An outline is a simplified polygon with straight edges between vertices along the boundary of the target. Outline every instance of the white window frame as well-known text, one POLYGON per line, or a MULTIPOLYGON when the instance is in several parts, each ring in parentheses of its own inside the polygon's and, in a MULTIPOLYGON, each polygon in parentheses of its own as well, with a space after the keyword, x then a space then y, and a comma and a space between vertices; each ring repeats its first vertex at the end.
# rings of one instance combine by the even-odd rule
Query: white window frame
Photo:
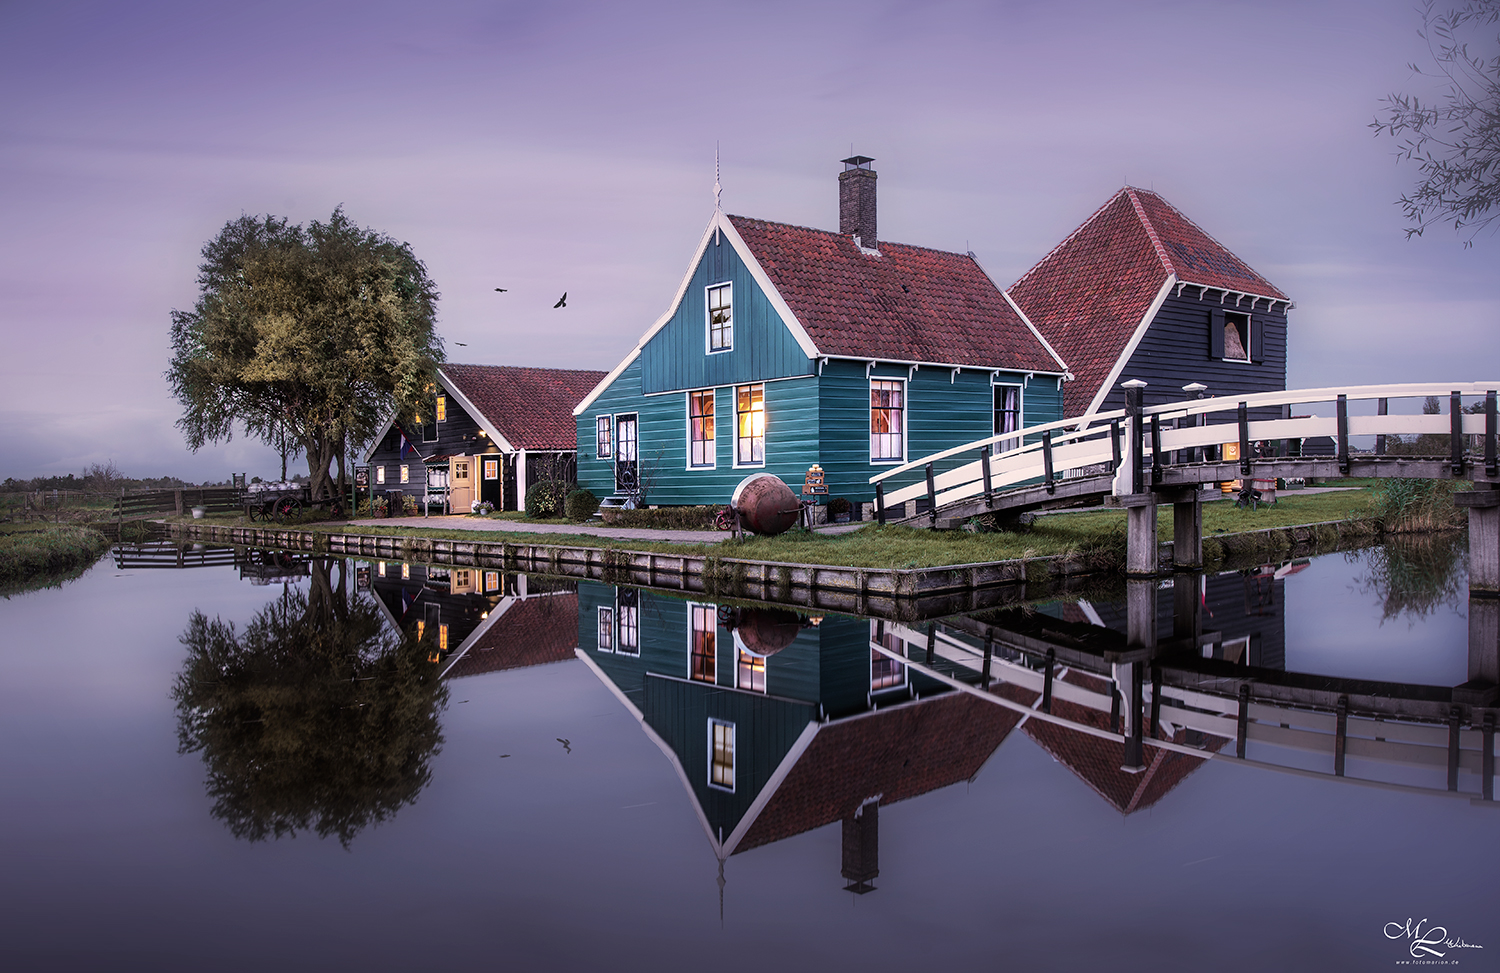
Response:
POLYGON ((769 454, 767 433, 769 424, 766 392, 767 388, 766 383, 749 383, 742 385, 732 386, 733 432, 734 451, 732 464, 734 469, 761 469, 767 466, 769 454), (752 389, 757 387, 761 388, 762 416, 762 456, 761 461, 740 462, 740 424, 738 406, 740 388, 752 389))
POLYGON ((500 462, 498 457, 483 457, 483 479, 487 481, 499 480, 499 468, 500 462))
MULTIPOLYGON (((996 435, 1000 434, 998 430, 993 430, 994 416, 994 401, 995 389, 1002 388, 1017 388, 1017 429, 1023 429, 1025 425, 1025 383, 1013 381, 992 381, 991 404, 992 432, 996 435)), ((997 445, 998 452, 1019 447, 1022 443, 1022 439, 1019 435, 1009 439, 1000 441, 997 445)))
POLYGON ((734 318, 733 283, 727 281, 707 285, 704 290, 705 326, 705 355, 723 354, 734 350, 734 318), (728 332, 728 343, 726 347, 717 348, 713 346, 710 298, 714 291, 721 289, 727 293, 729 313, 728 332))
POLYGON ((768 691, 767 686, 767 678, 768 672, 767 657, 758 655, 748 650, 742 644, 735 642, 735 688, 745 691, 766 695, 768 691), (761 684, 757 686, 742 681, 742 676, 747 668, 752 674, 758 670, 761 684))
POLYGON ((720 637, 717 615, 718 608, 714 604, 687 602, 687 666, 686 677, 690 682, 717 685, 717 659, 720 637), (713 678, 706 680, 696 677, 693 671, 694 641, 695 632, 699 630, 694 628, 694 615, 696 611, 704 611, 712 621, 713 643, 714 648, 711 674, 713 678))
POLYGON ((1225 343, 1226 353, 1221 361, 1240 363, 1251 363, 1253 359, 1251 353, 1252 342, 1253 314, 1231 311, 1226 311, 1224 318, 1226 330, 1230 325, 1232 316, 1236 318, 1243 318, 1245 324, 1243 345, 1245 356, 1241 358, 1229 357, 1228 353, 1227 340, 1225 343))
POLYGON ((595 416, 596 440, 595 459, 606 459, 613 463, 614 459, 615 438, 614 429, 614 416, 610 414, 599 414, 595 416), (607 426, 608 432, 608 444, 602 443, 599 433, 601 426, 601 422, 607 426))
POLYGON ((685 393, 685 452, 686 470, 716 470, 717 460, 717 434, 719 426, 717 419, 717 411, 720 398, 717 388, 690 390, 685 393), (709 446, 707 463, 697 465, 693 461, 693 418, 692 407, 694 396, 706 394, 713 396, 713 411, 709 415, 713 422, 714 438, 703 441, 709 446))
MULTIPOLYGON (((892 650, 896 646, 888 645, 880 637, 880 623, 875 620, 870 620, 870 630, 871 654, 868 685, 871 696, 900 691, 908 690, 910 683, 910 667, 903 661, 894 660, 875 649, 874 645, 878 644, 892 650), (875 685, 875 663, 878 657, 885 663, 898 665, 901 675, 901 683, 885 685, 878 688, 875 685)), ((893 641, 902 648, 901 655, 905 655, 905 641, 887 629, 885 639, 893 641)))
POLYGON ((399 482, 402 484, 408 484, 410 481, 410 464, 401 464, 400 469, 399 482))
POLYGON ((737 773, 737 738, 736 725, 732 722, 710 718, 707 722, 707 781, 710 788, 731 793, 735 792, 737 773), (714 726, 723 726, 729 730, 729 742, 728 785, 714 781, 715 756, 714 726))
POLYGON ((635 595, 635 605, 625 605, 621 603, 620 590, 617 587, 614 608, 614 654, 630 657, 639 657, 641 653, 640 638, 640 597, 638 588, 635 595), (627 649, 625 635, 628 628, 633 638, 632 644, 627 649), (627 625, 626 616, 628 610, 630 614, 630 619, 627 625))
POLYGON ((910 404, 908 380, 897 377, 871 376, 868 381, 866 400, 867 398, 868 428, 867 444, 869 451, 869 461, 872 466, 893 466, 905 463, 909 448, 910 424, 909 412, 910 404), (876 434, 873 427, 874 407, 868 400, 876 382, 894 383, 901 385, 902 405, 901 456, 897 458, 876 458, 874 454, 874 438, 876 434))
POLYGON ((376 485, 384 485, 386 481, 384 465, 379 465, 375 467, 376 473, 376 485))
POLYGON ((614 606, 599 606, 597 610, 596 647, 597 651, 613 653, 616 640, 614 625, 614 606), (604 646, 601 636, 608 635, 609 644, 604 646))

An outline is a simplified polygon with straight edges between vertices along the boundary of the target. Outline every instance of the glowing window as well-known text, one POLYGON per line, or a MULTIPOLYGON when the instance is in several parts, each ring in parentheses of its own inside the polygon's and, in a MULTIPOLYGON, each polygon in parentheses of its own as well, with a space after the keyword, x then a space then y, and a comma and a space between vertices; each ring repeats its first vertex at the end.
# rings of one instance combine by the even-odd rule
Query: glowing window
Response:
POLYGON ((871 409, 870 418, 870 453, 872 461, 899 461, 904 459, 905 399, 905 383, 898 380, 872 380, 870 384, 871 409))
POLYGON ((498 459, 485 459, 483 462, 483 475, 485 480, 494 480, 498 479, 498 474, 499 464, 498 459))
POLYGON ((716 462, 715 447, 714 391, 688 393, 690 454, 688 463, 694 467, 713 468, 716 462))
POLYGON ((710 786, 724 790, 733 791, 735 787, 735 724, 710 719, 709 723, 710 741, 710 786))
POLYGON ((385 476, 385 466, 378 466, 375 468, 376 478, 376 484, 384 484, 386 479, 385 476))
POLYGON ((689 608, 691 637, 689 675, 692 680, 714 683, 716 679, 716 656, 717 610, 715 606, 691 604, 689 608))
POLYGON ((737 387, 736 392, 736 466, 765 465, 765 386, 757 384, 737 387))
POLYGON ((737 688, 753 692, 766 693, 766 658, 740 649, 738 655, 737 675, 736 684, 737 688))
POLYGON ((441 422, 446 421, 446 396, 442 395, 437 395, 435 401, 435 422, 441 422))
POLYGON ((410 482, 410 466, 404 464, 400 466, 399 475, 399 483, 406 484, 410 482))

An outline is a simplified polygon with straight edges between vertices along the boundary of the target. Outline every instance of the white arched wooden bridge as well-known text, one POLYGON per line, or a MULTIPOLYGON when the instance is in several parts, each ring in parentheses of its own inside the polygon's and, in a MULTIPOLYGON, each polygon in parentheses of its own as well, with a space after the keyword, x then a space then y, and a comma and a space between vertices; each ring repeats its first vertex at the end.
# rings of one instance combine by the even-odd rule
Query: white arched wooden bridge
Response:
POLYGON ((901 521, 912 525, 955 526, 971 516, 1070 505, 1107 496, 1130 512, 1128 572, 1148 575, 1156 570, 1156 505, 1174 503, 1174 559, 1180 567, 1201 565, 1201 485, 1235 479, 1393 477, 1471 480, 1477 489, 1459 499, 1470 511, 1471 588, 1500 592, 1500 465, 1497 461, 1497 392, 1500 382, 1329 387, 1216 398, 1195 398, 1142 407, 1144 383, 1126 383, 1127 408, 1033 426, 944 450, 884 471, 869 480, 877 489, 877 510, 883 522, 887 507, 927 498, 929 510, 901 521), (1383 455, 1382 438, 1396 436, 1441 436, 1448 449, 1438 456, 1383 455), (1333 441, 1333 455, 1256 455, 1252 444, 1323 438, 1333 441), (1440 398, 1447 410, 1438 414, 1389 414, 1389 400, 1440 398), (886 493, 885 482, 924 470, 924 480, 886 493), (1351 439, 1374 436, 1376 450, 1354 452, 1351 439), (1226 443, 1238 446, 1239 459, 1223 460, 1226 443), (938 465, 959 464, 936 473, 938 465))

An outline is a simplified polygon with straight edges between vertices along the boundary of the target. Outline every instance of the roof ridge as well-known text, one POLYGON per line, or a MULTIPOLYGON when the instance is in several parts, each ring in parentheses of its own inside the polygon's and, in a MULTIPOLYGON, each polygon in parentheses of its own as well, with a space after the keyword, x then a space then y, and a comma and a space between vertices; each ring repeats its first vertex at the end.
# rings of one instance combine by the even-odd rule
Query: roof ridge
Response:
POLYGON ((1066 247, 1107 210, 1127 189, 1123 188, 1114 194, 1100 206, 1083 223, 1078 226, 1010 286, 1013 288, 1019 286, 1030 276, 1066 247))
MULTIPOLYGON (((1161 263, 1168 274, 1177 274, 1176 269, 1167 253, 1155 228, 1145 211, 1144 207, 1137 197, 1135 188, 1127 186, 1124 191, 1130 200, 1136 214, 1147 234, 1161 263)), ((1161 197, 1155 197, 1165 203, 1161 197)))
MULTIPOLYGON (((816 233, 837 237, 846 237, 847 235, 834 231, 751 217, 729 214, 728 218, 732 220, 742 220, 816 233)), ((920 250, 928 252, 963 258, 969 258, 970 254, 966 252, 952 251, 915 244, 903 243, 882 239, 877 242, 880 247, 890 246, 913 250, 920 250)))
POLYGON ((457 367, 466 368, 507 369, 520 369, 553 372, 588 374, 603 374, 605 370, 595 369, 557 368, 546 366, 493 364, 449 362, 440 362, 437 367, 442 368, 457 367))

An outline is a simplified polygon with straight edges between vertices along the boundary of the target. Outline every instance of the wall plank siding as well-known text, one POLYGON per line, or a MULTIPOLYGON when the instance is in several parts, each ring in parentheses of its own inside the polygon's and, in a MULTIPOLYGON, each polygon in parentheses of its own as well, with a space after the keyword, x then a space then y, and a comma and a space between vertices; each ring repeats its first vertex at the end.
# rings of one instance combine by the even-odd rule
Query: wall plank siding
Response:
MULTIPOLYGON (((1182 386, 1198 381, 1208 386, 1207 395, 1220 397, 1286 389, 1288 330, 1286 314, 1250 310, 1247 302, 1236 310, 1232 300, 1221 306, 1217 291, 1209 291, 1204 299, 1198 299, 1193 288, 1186 289, 1181 297, 1171 297, 1164 303, 1119 378, 1120 382, 1137 378, 1147 382, 1145 401, 1147 405, 1183 399, 1182 386), (1210 314, 1225 310, 1251 314, 1253 332, 1259 331, 1258 353, 1263 356, 1260 362, 1226 361, 1210 356, 1210 314)), ((1124 393, 1117 383, 1104 400, 1100 411, 1124 408, 1124 393)), ((1257 414, 1256 419, 1277 417, 1257 414)))
POLYGON ((808 359, 728 241, 721 238, 717 246, 711 239, 672 318, 642 351, 642 389, 645 394, 718 386, 812 374, 815 363, 808 359), (723 282, 732 282, 733 351, 706 355, 706 287, 723 282))

